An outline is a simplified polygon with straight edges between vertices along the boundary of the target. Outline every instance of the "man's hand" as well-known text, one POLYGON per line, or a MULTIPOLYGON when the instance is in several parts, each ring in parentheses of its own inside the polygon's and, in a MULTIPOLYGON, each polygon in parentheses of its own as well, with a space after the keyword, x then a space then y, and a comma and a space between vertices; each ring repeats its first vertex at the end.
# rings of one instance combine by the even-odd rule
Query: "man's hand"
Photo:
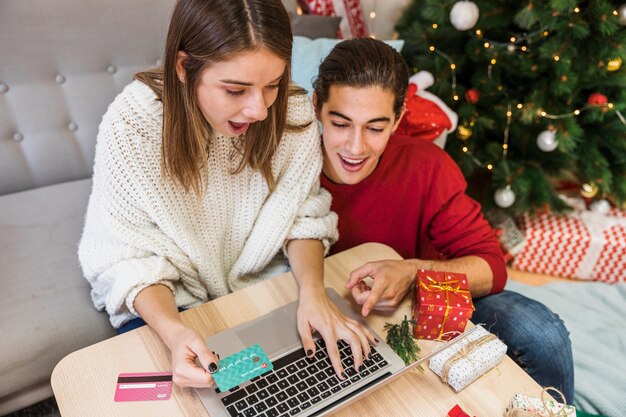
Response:
POLYGON ((404 298, 414 281, 418 267, 413 260, 383 260, 366 264, 352 272, 346 286, 352 290, 352 295, 356 302, 363 306, 361 314, 364 318, 373 310, 384 312, 390 312, 394 310, 404 298), (374 280, 371 288, 362 280, 368 277, 374 280))
POLYGON ((323 291, 301 293, 297 316, 298 330, 301 337, 304 349, 308 357, 314 357, 316 346, 313 340, 312 333, 317 330, 324 340, 331 363, 340 380, 345 378, 337 344, 338 340, 342 339, 350 345, 354 360, 354 368, 358 371, 363 362, 363 358, 368 356, 370 352, 370 344, 375 345, 379 342, 368 330, 358 322, 347 317, 335 306, 323 291))

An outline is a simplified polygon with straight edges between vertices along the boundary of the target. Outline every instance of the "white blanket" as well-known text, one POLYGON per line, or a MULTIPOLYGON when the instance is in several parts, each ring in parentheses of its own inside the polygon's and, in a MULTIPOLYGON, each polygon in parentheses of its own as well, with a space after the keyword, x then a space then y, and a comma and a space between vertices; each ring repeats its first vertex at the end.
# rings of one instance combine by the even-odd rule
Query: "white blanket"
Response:
POLYGON ((574 405, 581 410, 610 417, 623 417, 626 409, 626 282, 612 285, 594 282, 561 282, 538 286, 529 286, 509 279, 506 289, 517 292, 543 303, 561 317, 569 331, 572 344, 575 372, 575 392, 574 405))

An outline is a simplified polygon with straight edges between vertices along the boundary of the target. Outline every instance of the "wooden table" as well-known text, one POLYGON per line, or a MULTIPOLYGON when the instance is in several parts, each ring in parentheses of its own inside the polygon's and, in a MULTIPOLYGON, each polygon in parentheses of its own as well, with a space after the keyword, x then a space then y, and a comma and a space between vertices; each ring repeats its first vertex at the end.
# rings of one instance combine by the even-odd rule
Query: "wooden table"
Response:
MULTIPOLYGON (((52 375, 52 387, 63 417, 101 416, 106 417, 120 416, 147 417, 161 416, 174 417, 209 416, 193 389, 174 387, 169 401, 117 403, 113 401, 118 373, 126 372, 171 371, 169 351, 151 329, 144 327, 85 348, 67 356, 57 365, 52 375)), ((506 356, 502 363, 459 393, 455 393, 424 365, 425 372, 409 371, 367 397, 341 410, 336 416, 406 416, 443 417, 457 403, 473 417, 501 417, 511 397, 516 393, 539 396, 542 388, 506 356)), ((255 318, 297 298, 297 285, 290 272, 181 313, 183 321, 205 337, 227 328, 255 318)), ((325 259, 325 284, 349 300, 349 292, 345 288, 345 283, 350 272, 367 261, 383 259, 400 259, 399 255, 387 246, 369 243, 325 259)), ((408 297, 392 316, 370 315, 366 321, 384 338, 384 322, 400 322, 405 315, 410 316, 411 301, 408 297)), ((441 346, 439 342, 419 340, 423 355, 441 346)))

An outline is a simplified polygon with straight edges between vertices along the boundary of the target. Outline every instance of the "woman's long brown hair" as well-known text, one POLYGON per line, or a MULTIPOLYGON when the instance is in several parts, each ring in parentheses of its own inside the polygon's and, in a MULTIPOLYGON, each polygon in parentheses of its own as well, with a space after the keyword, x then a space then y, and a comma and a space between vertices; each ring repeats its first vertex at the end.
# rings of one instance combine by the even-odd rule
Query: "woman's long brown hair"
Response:
POLYGON ((304 126, 286 126, 288 96, 295 94, 305 94, 304 90, 290 87, 290 74, 292 43, 291 29, 288 15, 280 0, 179 0, 174 8, 167 36, 163 67, 136 74, 135 78, 151 87, 163 103, 163 129, 162 162, 165 173, 187 191, 192 190, 198 195, 202 194, 205 185, 201 183, 202 173, 208 159, 208 144, 215 133, 203 115, 198 104, 196 91, 203 70, 213 63, 223 61, 238 53, 264 48, 286 62, 286 70, 280 81, 277 98, 268 111, 268 117, 264 120, 251 124, 237 150, 242 156, 234 175, 248 166, 261 172, 271 190, 275 185, 275 179, 272 174, 271 162, 285 128, 299 130, 304 126), (184 83, 179 80, 176 70, 177 54, 180 50, 186 54, 184 83))

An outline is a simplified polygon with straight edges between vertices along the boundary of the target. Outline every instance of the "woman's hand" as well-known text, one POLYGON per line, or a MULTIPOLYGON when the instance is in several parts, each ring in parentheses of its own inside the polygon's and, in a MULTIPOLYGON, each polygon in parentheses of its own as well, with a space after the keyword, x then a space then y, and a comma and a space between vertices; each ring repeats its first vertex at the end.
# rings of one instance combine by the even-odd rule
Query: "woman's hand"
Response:
POLYGON ((384 261, 371 262, 364 265, 352 272, 346 286, 352 290, 352 295, 354 299, 358 304, 363 305, 361 314, 364 318, 373 310, 384 312, 392 312, 403 300, 414 281, 418 268, 412 260, 382 260, 384 261), (373 278, 373 284, 371 288, 362 280, 367 277, 373 278))
POLYGON ((344 380, 343 369, 337 344, 338 340, 342 339, 350 345, 353 354, 354 368, 358 371, 363 362, 363 358, 370 354, 370 344, 375 345, 379 342, 368 330, 358 322, 345 316, 328 297, 323 288, 314 290, 301 290, 297 318, 298 328, 304 349, 308 357, 313 357, 316 352, 316 346, 313 340, 312 333, 317 330, 325 342, 327 351, 332 365, 339 378, 344 380))
POLYGON ((147 324, 159 335, 171 352, 172 360, 173 382, 179 386, 188 387, 205 387, 212 386, 214 381, 211 374, 218 370, 218 355, 208 349, 204 340, 199 334, 182 323, 172 292, 166 285, 152 285, 141 290, 134 300, 134 307, 147 324), (197 359, 201 367, 196 364, 197 359))
POLYGON ((171 357, 173 377, 173 383, 183 387, 208 387, 213 385, 214 381, 211 374, 217 371, 219 356, 208 348, 203 338, 193 330, 182 325, 180 325, 168 335, 168 346, 171 352, 171 357), (198 366, 196 359, 202 365, 198 366))

